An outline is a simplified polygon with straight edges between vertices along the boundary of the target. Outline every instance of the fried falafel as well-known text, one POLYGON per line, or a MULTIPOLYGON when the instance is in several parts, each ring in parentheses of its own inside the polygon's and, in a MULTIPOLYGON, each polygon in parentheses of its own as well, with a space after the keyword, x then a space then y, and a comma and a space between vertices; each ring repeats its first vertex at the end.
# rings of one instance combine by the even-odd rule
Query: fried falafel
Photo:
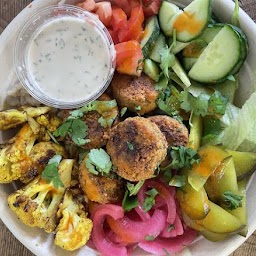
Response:
POLYGON ((187 128, 186 126, 175 119, 169 116, 165 115, 155 115, 157 116, 152 116, 148 117, 148 119, 156 124, 164 135, 168 143, 168 146, 187 146, 188 142, 189 133, 187 128))
POLYGON ((107 151, 111 158, 113 164, 116 168, 116 173, 120 176, 130 181, 137 181, 151 178, 154 174, 155 171, 160 164, 166 157, 168 144, 165 137, 156 124, 150 121, 149 119, 141 117, 130 117, 121 122, 111 130, 109 139, 106 146, 107 151))
POLYGON ((86 166, 86 161, 88 158, 88 156, 86 156, 79 166, 79 181, 81 188, 82 189, 89 200, 95 202, 102 204, 109 203, 120 203, 122 200, 124 193, 124 182, 122 179, 118 179, 114 177, 97 175, 90 173, 86 166))
POLYGON ((154 87, 155 82, 150 78, 147 75, 143 74, 139 77, 132 77, 132 76, 115 73, 111 84, 113 95, 117 102, 120 107, 127 107, 130 111, 135 112, 141 115, 145 114, 152 111, 157 108, 156 100, 157 100, 159 94, 154 87))

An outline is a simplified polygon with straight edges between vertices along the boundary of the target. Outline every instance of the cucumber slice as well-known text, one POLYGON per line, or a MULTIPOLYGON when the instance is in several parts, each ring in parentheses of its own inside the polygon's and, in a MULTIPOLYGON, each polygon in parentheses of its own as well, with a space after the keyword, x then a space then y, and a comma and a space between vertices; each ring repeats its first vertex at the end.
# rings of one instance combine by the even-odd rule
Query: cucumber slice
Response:
POLYGON ((179 7, 174 4, 167 1, 163 1, 159 10, 159 23, 161 28, 163 32, 166 36, 171 36, 172 34, 172 19, 178 12, 181 13, 179 7))
POLYGON ((157 82, 158 82, 159 78, 160 70, 158 66, 155 62, 150 59, 145 59, 144 62, 143 68, 143 72, 147 75, 152 79, 157 82))
POLYGON ((237 74, 243 65, 244 62, 247 56, 248 52, 248 43, 247 38, 243 31, 237 27, 232 25, 233 29, 237 32, 240 38, 241 42, 241 50, 240 61, 230 73, 230 75, 234 75, 237 74))
MULTIPOLYGON (((189 43, 187 43, 181 42, 176 40, 176 41, 175 45, 171 48, 171 52, 174 54, 176 54, 183 50, 188 44, 189 46, 189 43)), ((168 46, 170 47, 172 45, 173 41, 173 37, 169 37, 168 42, 168 46)))
POLYGON ((197 60, 197 58, 187 57, 183 57, 182 62, 183 62, 183 66, 186 71, 190 70, 197 60))
POLYGON ((211 0, 193 0, 186 8, 185 7, 183 12, 176 17, 173 23, 173 28, 177 30, 176 31, 177 40, 183 42, 187 42, 191 41, 200 35, 208 25, 211 15, 211 11, 210 4, 211 0))
POLYGON ((226 24, 221 30, 208 45, 196 62, 190 70, 188 74, 189 77, 194 80, 203 83, 215 83, 225 79, 241 60, 245 55, 241 56, 242 42, 238 34, 231 25, 226 24))
POLYGON ((161 58, 159 53, 159 49, 160 51, 166 44, 166 40, 163 34, 159 34, 159 37, 158 37, 152 50, 149 55, 149 58, 156 62, 160 63, 161 62, 161 58))
POLYGON ((204 40, 208 45, 220 31, 223 28, 224 24, 216 24, 212 26, 207 28, 200 37, 200 39, 204 40))
POLYGON ((178 76, 185 86, 185 88, 188 88, 191 84, 191 83, 186 73, 180 63, 178 59, 177 58, 176 56, 175 58, 175 62, 173 66, 171 67, 176 74, 178 76))
POLYGON ((207 45, 207 44, 204 40, 200 39, 197 39, 193 41, 183 49, 182 54, 182 56, 192 58, 198 58, 200 56, 204 49, 207 45))
POLYGON ((159 35, 160 31, 160 29, 158 21, 157 16, 151 16, 146 22, 145 29, 143 35, 143 37, 140 44, 143 52, 144 57, 147 58, 151 50, 155 43, 155 42, 159 35))

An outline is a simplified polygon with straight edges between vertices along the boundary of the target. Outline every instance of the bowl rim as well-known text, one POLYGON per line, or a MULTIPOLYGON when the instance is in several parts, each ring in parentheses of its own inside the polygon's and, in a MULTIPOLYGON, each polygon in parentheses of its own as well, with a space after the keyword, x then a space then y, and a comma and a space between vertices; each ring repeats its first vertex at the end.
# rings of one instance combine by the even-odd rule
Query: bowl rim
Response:
MULTIPOLYGON (((40 247, 36 248, 30 241, 24 241, 24 238, 17 228, 15 230, 15 215, 6 214, 1 211, 6 205, 0 205, 0 217, 6 225, 21 243, 33 252, 40 256, 43 255, 40 247)), ((221 252, 217 246, 218 251, 218 255, 222 256, 227 255, 231 253, 236 249, 256 230, 256 219, 249 228, 249 232, 247 238, 242 238, 236 239, 236 237, 231 241, 228 242, 228 246, 225 247, 221 252)), ((18 23, 22 21, 23 15, 30 13, 29 11, 30 7, 27 7, 9 24, 7 28, 2 34, 0 38, 0 46, 9 40, 10 40, 11 34, 10 36, 11 31, 17 31, 16 27, 21 25, 18 23)), ((240 18, 244 21, 242 25, 249 24, 249 27, 253 28, 251 32, 252 33, 251 37, 254 37, 254 42, 256 42, 256 25, 248 15, 240 8, 240 18)), ((37 0, 33 2, 34 7, 40 5, 40 6, 52 4, 59 2, 59 0, 37 0)), ((212 0, 213 3, 217 2, 222 4, 226 9, 228 5, 230 9, 235 4, 230 0, 223 1, 221 0, 212 0)), ((0 198, 6 198, 1 189, 0 189, 0 198)), ((254 195, 250 189, 251 186, 249 186, 249 192, 250 196, 254 195)), ((255 174, 252 181, 256 184, 256 179, 255 174)), ((184 0, 184 2, 190 2, 190 0, 184 0)), ((61 255, 75 255, 73 254, 63 254, 61 255)), ((5 186, 6 185, 0 185, 0 188, 5 186)), ((96 255, 94 254, 85 254, 88 255, 96 255)), ((200 254, 200 255, 206 255, 204 254, 200 254)), ((0 62, 1 65, 1 59, 0 62)))

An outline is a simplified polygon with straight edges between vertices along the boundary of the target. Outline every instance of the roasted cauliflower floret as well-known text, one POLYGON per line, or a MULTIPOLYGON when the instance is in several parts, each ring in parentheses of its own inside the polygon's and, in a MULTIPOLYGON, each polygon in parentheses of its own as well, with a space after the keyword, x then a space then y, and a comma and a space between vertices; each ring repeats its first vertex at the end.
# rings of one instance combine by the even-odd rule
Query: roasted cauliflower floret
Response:
POLYGON ((5 110, 0 112, 0 130, 5 130, 16 127, 21 124, 26 123, 28 119, 28 115, 30 117, 36 117, 46 113, 50 111, 52 107, 48 107, 46 106, 44 107, 22 107, 19 109, 13 109, 5 110))
POLYGON ((60 155, 64 158, 67 158, 67 155, 63 146, 60 145, 50 141, 48 142, 40 142, 34 145, 29 155, 29 156, 31 160, 31 164, 27 170, 23 172, 23 174, 20 178, 20 179, 23 183, 27 183, 40 174, 41 174, 50 159, 55 155, 60 155))
POLYGON ((57 215, 60 219, 60 222, 57 228, 54 243, 59 246, 66 250, 71 251, 75 250, 85 245, 88 240, 89 240, 91 233, 93 225, 92 221, 88 218, 86 212, 85 212, 82 204, 78 202, 73 198, 72 194, 69 190, 65 193, 63 202, 60 204, 59 209, 57 215))
POLYGON ((8 196, 7 200, 10 208, 14 211, 19 219, 25 224, 33 227, 37 227, 42 228, 49 233, 54 231, 56 227, 57 223, 57 213, 59 205, 61 202, 66 189, 70 185, 72 168, 74 164, 74 160, 68 159, 63 159, 58 166, 58 175, 59 179, 62 183, 62 186, 54 187, 54 179, 49 183, 41 176, 39 176, 23 188, 16 191, 8 196))
POLYGON ((29 155, 35 142, 37 138, 37 134, 34 133, 29 124, 25 124, 21 129, 6 145, 0 152, 0 183, 9 183, 20 178, 28 169, 31 164, 31 159, 29 155))

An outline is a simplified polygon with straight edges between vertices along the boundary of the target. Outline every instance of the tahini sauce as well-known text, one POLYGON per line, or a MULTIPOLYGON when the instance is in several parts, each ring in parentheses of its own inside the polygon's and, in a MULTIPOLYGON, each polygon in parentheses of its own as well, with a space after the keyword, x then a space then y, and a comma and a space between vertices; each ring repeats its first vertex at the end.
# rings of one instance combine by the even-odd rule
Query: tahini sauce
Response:
POLYGON ((30 78, 35 86, 42 89, 40 90, 53 99, 69 102, 79 101, 98 92, 100 86, 107 79, 111 63, 110 59, 110 55, 103 37, 94 25, 79 18, 73 17, 59 17, 43 25, 38 32, 37 31, 28 45, 27 64, 30 78))

